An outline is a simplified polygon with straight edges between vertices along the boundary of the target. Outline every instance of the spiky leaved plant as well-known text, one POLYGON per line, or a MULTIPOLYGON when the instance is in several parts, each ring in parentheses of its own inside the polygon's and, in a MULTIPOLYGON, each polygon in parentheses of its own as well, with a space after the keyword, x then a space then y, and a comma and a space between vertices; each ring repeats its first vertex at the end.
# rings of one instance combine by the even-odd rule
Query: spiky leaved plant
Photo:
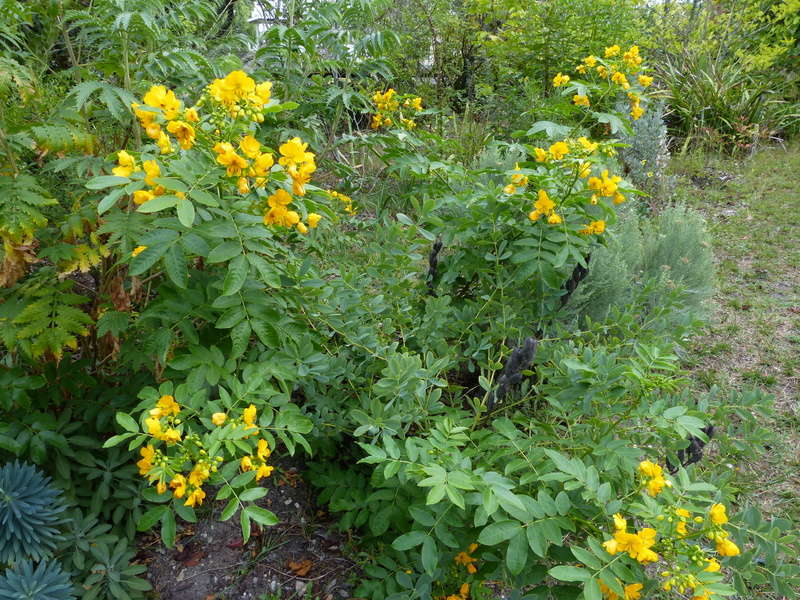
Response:
POLYGON ((0 574, 0 600, 69 600, 75 597, 67 574, 63 572, 58 562, 54 561, 42 561, 34 568, 33 563, 26 561, 22 561, 0 574))
POLYGON ((37 561, 50 556, 57 543, 59 531, 56 526, 61 522, 61 514, 65 509, 60 492, 50 484, 50 478, 44 476, 32 466, 16 461, 0 467, 0 564, 4 563, 8 564, 29 559, 37 561))

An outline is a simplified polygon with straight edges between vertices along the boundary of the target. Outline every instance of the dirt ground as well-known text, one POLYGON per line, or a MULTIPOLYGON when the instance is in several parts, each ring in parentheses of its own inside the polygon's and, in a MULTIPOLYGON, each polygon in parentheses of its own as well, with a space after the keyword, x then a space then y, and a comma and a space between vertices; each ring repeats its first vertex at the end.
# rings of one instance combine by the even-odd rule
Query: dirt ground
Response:
POLYGON ((332 520, 315 507, 312 488, 301 479, 302 465, 279 465, 274 475, 263 483, 270 491, 258 504, 274 512, 279 517, 279 523, 272 527, 258 529, 254 523, 251 539, 243 545, 238 513, 224 523, 218 519, 225 503, 215 503, 213 513, 202 516, 196 524, 181 523, 175 548, 169 549, 162 545, 157 535, 141 540, 142 556, 148 567, 147 575, 154 588, 155 596, 163 600, 237 600, 315 598, 322 600, 339 600, 351 597, 351 584, 357 566, 343 554, 344 537, 332 529, 332 520))

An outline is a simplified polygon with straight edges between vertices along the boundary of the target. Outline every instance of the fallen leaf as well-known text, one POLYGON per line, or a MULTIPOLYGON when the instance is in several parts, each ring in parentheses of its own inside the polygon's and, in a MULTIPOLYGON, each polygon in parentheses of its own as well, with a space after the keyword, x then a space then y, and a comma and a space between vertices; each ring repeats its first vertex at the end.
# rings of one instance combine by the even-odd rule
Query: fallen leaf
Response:
POLYGON ((288 566, 293 572, 297 576, 301 577, 305 577, 310 571, 313 565, 312 561, 305 559, 298 562, 292 561, 288 561, 288 566))

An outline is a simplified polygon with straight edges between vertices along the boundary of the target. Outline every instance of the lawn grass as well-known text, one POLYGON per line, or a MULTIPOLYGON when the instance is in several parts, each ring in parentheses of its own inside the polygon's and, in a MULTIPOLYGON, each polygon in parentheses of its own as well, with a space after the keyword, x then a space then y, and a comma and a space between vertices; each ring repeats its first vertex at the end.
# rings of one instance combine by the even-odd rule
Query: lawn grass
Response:
POLYGON ((781 516, 800 522, 800 395, 800 224, 797 219, 800 206, 797 175, 800 170, 800 143, 788 146, 763 149, 749 157, 734 158, 704 154, 693 154, 674 158, 670 169, 679 177, 677 199, 701 211, 707 218, 717 264, 719 285, 714 314, 703 334, 694 340, 688 360, 695 388, 701 391, 716 385, 723 389, 759 388, 775 397, 776 416, 763 424, 774 432, 774 440, 758 453, 758 459, 737 459, 733 465, 735 486, 760 505, 766 516, 781 516))

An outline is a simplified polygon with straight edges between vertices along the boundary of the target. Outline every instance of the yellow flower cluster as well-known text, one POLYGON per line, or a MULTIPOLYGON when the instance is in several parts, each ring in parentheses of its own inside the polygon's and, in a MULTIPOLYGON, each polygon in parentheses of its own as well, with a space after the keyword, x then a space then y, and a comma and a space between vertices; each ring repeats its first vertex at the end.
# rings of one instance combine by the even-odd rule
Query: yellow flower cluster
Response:
POLYGON ((176 418, 180 412, 180 407, 175 401, 173 396, 169 395, 164 395, 159 398, 155 407, 149 411, 149 416, 145 421, 145 426, 149 434, 155 438, 171 445, 181 441, 181 432, 175 427, 180 424, 180 420, 176 418), (162 423, 163 418, 166 422, 162 423))
POLYGON ((514 169, 516 173, 512 174, 510 183, 504 187, 504 193, 511 195, 515 193, 519 187, 527 187, 529 180, 527 176, 518 172, 520 169, 519 163, 516 163, 514 169))
POLYGON ((627 521, 619 514, 613 516, 615 531, 612 538, 604 542, 603 546, 609 554, 614 555, 621 552, 627 552, 629 556, 642 564, 658 561, 659 555, 651 549, 656 541, 657 532, 651 528, 643 528, 637 533, 627 533, 627 521))
MULTIPOLYGON (((601 78, 606 79, 610 77, 612 82, 620 86, 623 90, 627 91, 631 89, 631 85, 625 72, 634 75, 638 74, 643 60, 639 52, 639 47, 634 45, 622 54, 622 61, 615 64, 598 64, 598 58, 592 55, 585 57, 582 62, 576 67, 576 71, 584 76, 593 68, 601 78)), ((631 101, 631 110, 630 115, 633 120, 638 120, 644 113, 639 95, 634 92, 629 92, 628 95, 631 101)), ((605 48, 604 59, 611 59, 619 56, 622 51, 619 45, 613 45, 605 48)), ((591 106, 588 96, 576 94, 573 98, 573 103, 578 106, 591 106)), ((653 78, 645 75, 638 75, 637 82, 643 89, 653 84, 653 78)), ((552 83, 557 87, 565 84, 569 81, 569 77, 559 73, 552 83)))
POLYGON ((640 474, 644 479, 647 491, 650 496, 655 497, 661 492, 664 487, 671 487, 672 483, 665 479, 661 466, 648 460, 640 462, 638 469, 640 474))
MULTIPOLYGON (((390 88, 385 92, 376 91, 373 95, 372 100, 376 108, 376 113, 372 116, 370 127, 377 130, 382 127, 391 127, 395 122, 390 114, 399 110, 402 102, 402 106, 417 112, 422 111, 422 98, 409 95, 399 96, 393 88, 390 88)), ((416 122, 410 118, 406 118, 401 112, 396 117, 398 122, 407 129, 412 129, 416 126, 416 122)))
POLYGON ((327 193, 332 197, 338 199, 344 204, 344 208, 345 212, 352 216, 356 214, 357 210, 354 209, 352 199, 348 196, 334 190, 329 190, 327 193))
POLYGON ((113 175, 123 177, 129 177, 132 173, 140 171, 140 169, 137 164, 134 157, 124 150, 120 150, 117 155, 118 166, 112 169, 113 175))
POLYGON ((599 235, 605 232, 605 221, 603 220, 591 221, 584 229, 583 229, 578 232, 584 235, 590 235, 595 234, 599 235))
POLYGON ((537 162, 544 163, 553 160, 561 160, 570 152, 570 148, 566 141, 558 141, 551 145, 548 150, 538 147, 534 148, 534 157, 537 162))
POLYGON ((230 72, 224 79, 215 79, 208 87, 208 95, 216 103, 222 106, 233 117, 246 117, 256 122, 263 122, 264 118, 262 110, 265 105, 269 103, 271 99, 272 83, 267 81, 258 84, 242 70, 230 72))
POLYGON ((608 197, 613 197, 613 203, 619 204, 625 201, 625 196, 618 191, 618 185, 623 179, 618 176, 609 176, 608 170, 603 170, 600 177, 590 177, 587 184, 590 190, 596 191, 591 200, 592 204, 597 204, 597 195, 608 197))
POLYGON ((143 98, 143 104, 133 103, 132 107, 135 114, 148 137, 156 141, 162 154, 172 153, 174 149, 168 135, 162 130, 162 121, 167 120, 166 130, 176 138, 182 149, 189 150, 195 143, 196 133, 194 128, 190 123, 199 121, 199 116, 196 108, 190 108, 182 112, 182 119, 178 119, 182 111, 182 104, 173 91, 161 85, 152 86, 143 98))
POLYGON ((598 581, 601 593, 606 600, 639 600, 641 596, 641 591, 643 588, 643 584, 639 583, 628 584, 624 586, 624 595, 621 597, 601 581, 598 581))
POLYGON ((631 102, 631 108, 630 115, 633 120, 638 120, 644 114, 644 110, 641 106, 641 97, 637 94, 629 91, 628 96, 631 102))
POLYGON ((581 106, 590 107, 590 101, 587 95, 577 94, 573 96, 573 103, 577 106, 581 106))
POLYGON ((555 204, 549 197, 545 190, 540 189, 538 192, 538 197, 534 204, 534 210, 529 213, 528 217, 532 222, 536 222, 541 216, 546 216, 548 223, 553 225, 562 223, 562 217, 555 212, 555 204))
POLYGON ((467 551, 462 551, 456 554, 454 558, 454 562, 465 567, 469 574, 475 574, 477 571, 475 564, 478 560, 471 555, 478 549, 478 544, 473 543, 468 546, 467 551))
POLYGON ((729 539, 729 533, 723 529, 722 525, 728 522, 725 506, 717 503, 711 506, 709 510, 709 516, 713 526, 712 531, 708 534, 708 538, 715 542, 717 553, 722 556, 728 556, 732 557, 740 554, 740 550, 736 544, 729 539))
POLYGON ((255 470, 256 474, 255 478, 257 482, 263 477, 269 477, 275 468, 267 464, 267 459, 271 453, 267 441, 263 439, 259 439, 257 443, 257 447, 255 455, 248 455, 243 457, 240 462, 241 471, 248 471, 255 470))
POLYGON ((559 72, 553 79, 552 82, 554 87, 560 87, 565 85, 570 82, 570 77, 559 72))

